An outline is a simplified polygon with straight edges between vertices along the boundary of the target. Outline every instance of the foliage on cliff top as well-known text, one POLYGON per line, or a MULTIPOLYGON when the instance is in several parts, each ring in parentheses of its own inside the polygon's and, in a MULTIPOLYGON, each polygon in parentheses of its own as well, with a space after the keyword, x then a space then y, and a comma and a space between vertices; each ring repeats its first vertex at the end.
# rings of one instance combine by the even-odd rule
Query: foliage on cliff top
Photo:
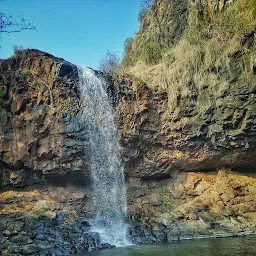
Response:
MULTIPOLYGON (((171 29, 178 24, 171 19, 176 16, 173 13, 176 7, 174 1, 157 1, 157 4, 153 8, 157 9, 158 19, 163 33, 159 36, 159 29, 154 18, 154 12, 149 11, 147 15, 141 23, 141 28, 134 40, 131 49, 124 58, 122 63, 123 69, 132 74, 140 77, 150 85, 162 89, 168 90, 170 95, 175 97, 180 89, 184 90, 184 96, 190 93, 189 89, 189 84, 194 84, 198 87, 208 84, 213 86, 218 83, 226 83, 232 76, 232 69, 230 64, 231 58, 237 54, 243 55, 245 59, 251 45, 246 44, 248 38, 252 37, 256 29, 256 0, 238 0, 213 13, 209 5, 202 6, 199 1, 187 6, 182 6, 180 1, 177 2, 186 14, 186 29, 184 29, 184 24, 179 25, 183 28, 177 29, 176 39, 180 37, 180 40, 170 43, 171 32, 166 33, 166 30, 171 29), (158 61, 149 63, 145 57, 143 59, 143 52, 148 41, 158 42, 161 47, 162 60, 158 65, 158 61), (152 31, 152 24, 155 25, 155 32, 152 31), (226 77, 220 75, 220 71, 224 72, 226 77), (170 13, 169 17, 166 13, 170 13)), ((243 63, 244 66, 243 77, 251 77, 253 63, 243 63)), ((255 48, 255 36, 254 38, 254 50, 255 48)))
POLYGON ((117 54, 113 52, 109 51, 107 51, 107 52, 103 58, 101 60, 99 66, 100 70, 105 71, 110 74, 113 75, 117 72, 118 69, 120 64, 120 60, 117 54))

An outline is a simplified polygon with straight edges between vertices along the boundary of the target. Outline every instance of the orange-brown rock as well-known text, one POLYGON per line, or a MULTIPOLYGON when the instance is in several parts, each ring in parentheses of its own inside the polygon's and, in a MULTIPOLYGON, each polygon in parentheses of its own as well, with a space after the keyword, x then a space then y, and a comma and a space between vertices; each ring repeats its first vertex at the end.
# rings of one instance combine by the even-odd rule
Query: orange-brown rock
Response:
MULTIPOLYGON (((125 171, 128 176, 139 177, 144 179, 169 177, 177 170, 183 171, 206 170, 215 170, 224 167, 230 168, 234 170, 255 170, 256 162, 255 147, 256 149, 256 132, 255 128, 256 112, 256 108, 255 85, 253 84, 247 87, 237 84, 238 87, 234 86, 228 91, 223 92, 222 98, 218 99, 218 106, 209 106, 208 110, 202 113, 199 104, 190 105, 188 110, 186 100, 180 99, 176 110, 171 116, 173 120, 167 120, 164 116, 168 108, 168 97, 166 93, 161 93, 150 90, 144 83, 132 82, 128 77, 123 77, 122 86, 122 91, 119 87, 119 97, 116 101, 116 111, 118 132, 118 136, 123 149, 123 158, 125 166, 125 171)), ((208 95, 207 88, 204 88, 200 94, 208 95)))
POLYGON ((1 119, 0 130, 0 186, 5 186, 12 185, 19 186, 37 182, 42 183, 46 181, 46 177, 52 176, 56 174, 61 176, 72 173, 67 179, 77 179, 78 173, 86 170, 86 157, 81 142, 81 138, 77 135, 80 128, 76 123, 75 120, 79 98, 75 81, 75 70, 71 64, 46 53, 35 50, 27 50, 25 51, 18 51, 11 59, 0 61, 0 80, 1 90, 5 92, 0 112, 1 119))
POLYGON ((163 225, 170 236, 169 239, 171 240, 188 236, 197 237, 201 235, 214 236, 225 234, 231 234, 244 232, 255 231, 256 227, 256 177, 255 173, 244 174, 231 172, 230 170, 220 170, 219 172, 199 173, 190 172, 185 174, 180 173, 175 178, 158 181, 144 181, 139 185, 130 184, 128 192, 129 204, 128 211, 131 219, 141 222, 149 226, 153 226, 157 224, 163 225), (147 204, 142 203, 148 201, 147 204))

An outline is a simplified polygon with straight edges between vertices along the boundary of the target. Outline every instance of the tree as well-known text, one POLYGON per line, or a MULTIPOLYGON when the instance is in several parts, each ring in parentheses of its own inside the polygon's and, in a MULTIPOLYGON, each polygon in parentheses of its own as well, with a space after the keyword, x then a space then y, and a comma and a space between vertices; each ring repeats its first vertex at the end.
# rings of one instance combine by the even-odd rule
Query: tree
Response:
POLYGON ((0 12, 0 33, 4 33, 7 34, 20 32, 24 30, 35 30, 36 28, 33 24, 33 23, 26 20, 25 18, 21 17, 17 19, 16 19, 10 14, 8 14, 8 15, 2 12, 0 12))
POLYGON ((126 39, 124 43, 124 55, 127 55, 132 49, 132 45, 133 39, 134 38, 130 37, 126 39))
POLYGON ((142 21, 145 17, 148 12, 153 6, 154 5, 156 0, 142 0, 141 5, 141 7, 138 18, 139 22, 141 23, 142 21))
POLYGON ((138 17, 138 21, 141 23, 145 17, 148 12, 148 9, 142 8, 141 7, 138 17))
POLYGON ((107 72, 113 75, 113 73, 117 72, 118 69, 120 65, 120 60, 119 56, 115 53, 108 50, 106 54, 101 60, 99 66, 100 70, 106 71, 107 72))

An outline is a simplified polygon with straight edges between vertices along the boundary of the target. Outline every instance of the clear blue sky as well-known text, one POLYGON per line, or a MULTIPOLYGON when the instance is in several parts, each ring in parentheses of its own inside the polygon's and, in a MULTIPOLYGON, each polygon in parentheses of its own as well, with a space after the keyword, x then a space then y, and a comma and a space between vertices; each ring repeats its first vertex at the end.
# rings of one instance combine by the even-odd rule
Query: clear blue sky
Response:
POLYGON ((0 10, 5 13, 12 13, 13 16, 21 16, 33 22, 37 26, 37 31, 24 31, 20 33, 5 35, 1 35, 0 42, 1 47, 0 52, 0 59, 9 58, 13 53, 13 46, 20 45, 26 48, 36 48, 50 53, 58 57, 61 57, 75 64, 78 64, 94 68, 98 68, 99 61, 105 54, 107 50, 115 51, 121 58, 123 50, 123 42, 128 37, 134 37, 135 32, 139 30, 139 24, 137 20, 141 0, 6 0, 0 2, 0 10))

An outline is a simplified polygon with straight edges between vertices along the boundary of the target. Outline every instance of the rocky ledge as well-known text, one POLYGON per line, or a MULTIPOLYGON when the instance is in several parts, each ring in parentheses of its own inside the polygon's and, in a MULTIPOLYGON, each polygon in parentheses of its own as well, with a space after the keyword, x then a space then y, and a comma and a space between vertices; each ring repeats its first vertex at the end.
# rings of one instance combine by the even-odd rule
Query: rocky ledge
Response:
POLYGON ((2 230, 1 245, 2 251, 4 255, 24 255, 47 256, 68 255, 90 251, 95 250, 99 250, 113 247, 112 245, 106 244, 101 244, 99 234, 95 232, 91 232, 89 223, 86 219, 82 218, 76 221, 68 222, 68 216, 60 213, 58 213, 53 219, 42 215, 38 215, 33 218, 29 218, 18 214, 4 216, 0 214, 1 220, 1 226, 2 230))

